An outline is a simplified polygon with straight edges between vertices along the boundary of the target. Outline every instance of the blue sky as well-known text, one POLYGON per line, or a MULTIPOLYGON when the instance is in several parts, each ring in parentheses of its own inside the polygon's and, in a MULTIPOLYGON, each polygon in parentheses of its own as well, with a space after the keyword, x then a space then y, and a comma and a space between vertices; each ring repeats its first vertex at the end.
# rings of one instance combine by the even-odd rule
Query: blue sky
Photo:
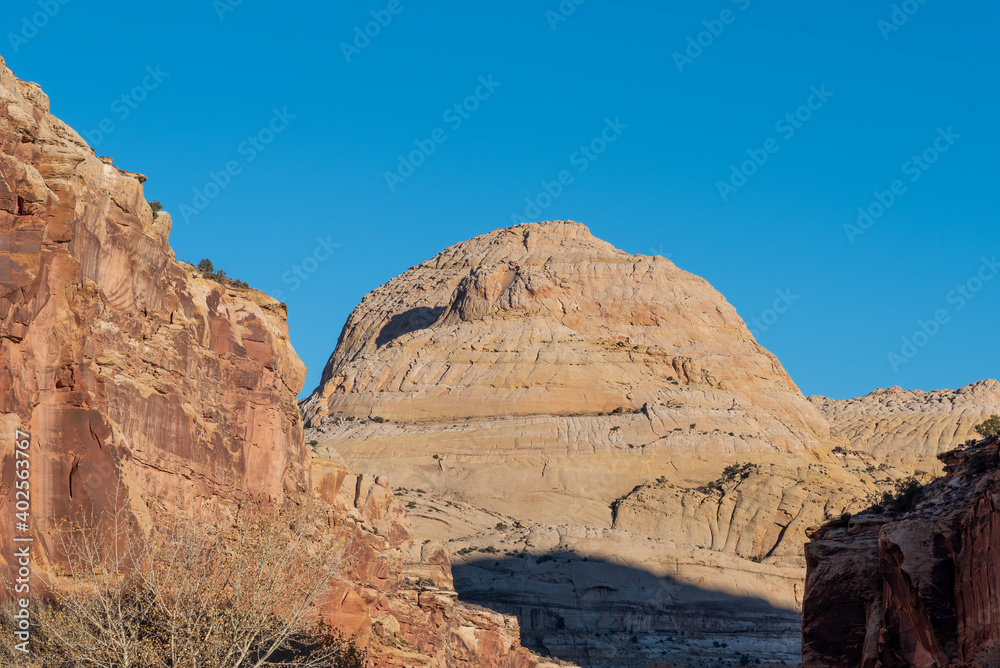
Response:
POLYGON ((175 218, 172 244, 181 260, 204 258, 288 303, 293 344, 310 369, 304 393, 313 389, 348 314, 366 292, 449 245, 526 218, 579 220, 600 237, 629 252, 667 255, 681 267, 704 277, 725 294, 806 393, 846 397, 893 385, 929 390, 1000 376, 995 334, 1000 323, 1000 276, 991 259, 1000 252, 996 187, 1000 141, 995 3, 943 0, 802 4, 725 0, 673 3, 554 0, 472 3, 396 0, 276 5, 252 0, 183 0, 167 3, 78 0, 6 0, 0 53, 21 78, 38 81, 52 98, 52 110, 123 167, 148 175, 147 198, 160 200, 175 218))

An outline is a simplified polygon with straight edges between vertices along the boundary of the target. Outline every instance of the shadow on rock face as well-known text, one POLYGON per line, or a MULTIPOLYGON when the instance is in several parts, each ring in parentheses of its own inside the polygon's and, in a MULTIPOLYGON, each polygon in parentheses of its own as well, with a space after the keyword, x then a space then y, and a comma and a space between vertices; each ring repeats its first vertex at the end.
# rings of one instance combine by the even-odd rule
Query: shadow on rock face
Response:
POLYGON ((800 658, 800 614, 796 611, 777 608, 760 599, 707 590, 640 569, 565 552, 540 555, 517 554, 453 565, 455 587, 461 600, 518 617, 520 623, 522 644, 534 650, 588 668, 615 668, 644 667, 658 660, 680 666, 740 665, 745 656, 751 665, 798 665, 800 658))
POLYGON ((445 310, 444 307, 429 308, 425 307, 418 307, 402 313, 394 315, 390 320, 381 330, 376 339, 376 346, 381 347, 406 334, 427 328, 436 322, 445 310))

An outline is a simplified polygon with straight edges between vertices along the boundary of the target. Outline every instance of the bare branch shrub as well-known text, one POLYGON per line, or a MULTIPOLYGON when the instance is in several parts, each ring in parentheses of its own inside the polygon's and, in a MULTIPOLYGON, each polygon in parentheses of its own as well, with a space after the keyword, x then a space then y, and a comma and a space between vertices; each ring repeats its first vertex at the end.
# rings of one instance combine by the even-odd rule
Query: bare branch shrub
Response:
POLYGON ((65 560, 65 571, 51 585, 52 600, 36 606, 33 646, 44 647, 46 663, 22 665, 61 668, 256 668, 271 666, 345 668, 364 665, 363 654, 322 622, 316 603, 337 575, 344 547, 329 537, 329 521, 323 509, 287 503, 279 508, 248 496, 240 496, 230 507, 206 507, 190 515, 151 508, 149 527, 144 530, 125 503, 118 503, 110 515, 87 518, 56 530, 56 539, 65 560))

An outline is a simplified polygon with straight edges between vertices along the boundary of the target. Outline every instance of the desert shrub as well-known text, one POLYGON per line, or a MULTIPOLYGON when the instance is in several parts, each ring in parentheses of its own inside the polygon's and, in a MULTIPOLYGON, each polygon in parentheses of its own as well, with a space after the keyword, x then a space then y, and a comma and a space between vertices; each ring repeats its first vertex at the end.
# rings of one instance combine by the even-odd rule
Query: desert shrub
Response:
POLYGON ((495 529, 500 531, 504 531, 508 529, 509 528, 507 524, 503 522, 499 522, 495 525, 495 529))
POLYGON ((1000 435, 1000 416, 994 415, 985 421, 975 426, 975 431, 985 438, 990 438, 1000 435))
POLYGON ((370 421, 375 423, 379 423, 379 424, 387 422, 387 421, 384 417, 378 416, 371 416, 370 421))
POLYGON ((364 665, 364 655, 324 624, 315 605, 335 578, 343 550, 318 529, 328 520, 312 508, 287 505, 276 509, 255 499, 243 499, 228 510, 203 510, 191 516, 152 510, 150 526, 144 529, 124 502, 110 514, 67 523, 55 530, 54 541, 64 561, 51 587, 51 601, 36 601, 34 638, 43 643, 45 663, 23 665, 57 668, 255 668, 282 664, 347 668, 364 665))
POLYGON ((408 501, 406 505, 407 509, 414 509, 418 506, 417 505, 415 501, 408 501))
POLYGON ((205 258, 200 261, 197 266, 198 271, 201 273, 203 278, 213 280, 227 286, 246 289, 249 288, 249 284, 241 280, 228 277, 226 271, 222 269, 216 271, 214 265, 211 260, 205 258))
POLYGON ((154 220, 159 216, 159 212, 163 210, 162 204, 158 201, 155 200, 149 203, 151 207, 152 211, 152 216, 154 220))
POLYGON ((721 482, 728 482, 737 479, 744 480, 750 476, 752 472, 759 470, 758 465, 751 463, 744 463, 742 464, 733 464, 726 467, 723 471, 721 482))
POLYGON ((913 508, 920 500, 923 496, 924 492, 923 484, 913 475, 904 479, 896 481, 895 486, 895 492, 887 491, 883 493, 882 500, 882 505, 891 505, 897 509, 904 512, 913 508))

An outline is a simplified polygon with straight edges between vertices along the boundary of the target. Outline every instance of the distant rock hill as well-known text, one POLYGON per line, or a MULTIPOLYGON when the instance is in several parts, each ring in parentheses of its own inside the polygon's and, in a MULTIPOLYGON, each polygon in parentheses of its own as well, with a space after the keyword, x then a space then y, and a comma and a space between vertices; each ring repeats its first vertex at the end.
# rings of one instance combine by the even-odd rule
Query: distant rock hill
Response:
POLYGON ((525 643, 586 665, 640 665, 663 658, 730 660, 736 650, 763 660, 797 660, 805 529, 860 503, 877 489, 859 457, 849 462, 832 451, 850 444, 832 435, 826 417, 802 395, 776 358, 756 342, 732 306, 709 284, 663 258, 630 255, 596 238, 580 223, 561 221, 504 228, 453 246, 370 293, 351 314, 314 394, 301 405, 317 455, 344 459, 359 472, 385 476, 409 504, 417 536, 445 540, 456 562, 456 588, 464 597, 519 616, 525 643))
POLYGON ((991 415, 1000 414, 1000 382, 990 379, 971 384, 956 390, 908 391, 898 387, 877 390, 863 397, 845 400, 836 400, 817 396, 809 397, 810 402, 828 419, 832 427, 851 443, 852 448, 872 455, 877 461, 905 470, 922 469, 935 472, 941 467, 936 455, 952 449, 969 439, 978 437, 973 428, 991 415))

